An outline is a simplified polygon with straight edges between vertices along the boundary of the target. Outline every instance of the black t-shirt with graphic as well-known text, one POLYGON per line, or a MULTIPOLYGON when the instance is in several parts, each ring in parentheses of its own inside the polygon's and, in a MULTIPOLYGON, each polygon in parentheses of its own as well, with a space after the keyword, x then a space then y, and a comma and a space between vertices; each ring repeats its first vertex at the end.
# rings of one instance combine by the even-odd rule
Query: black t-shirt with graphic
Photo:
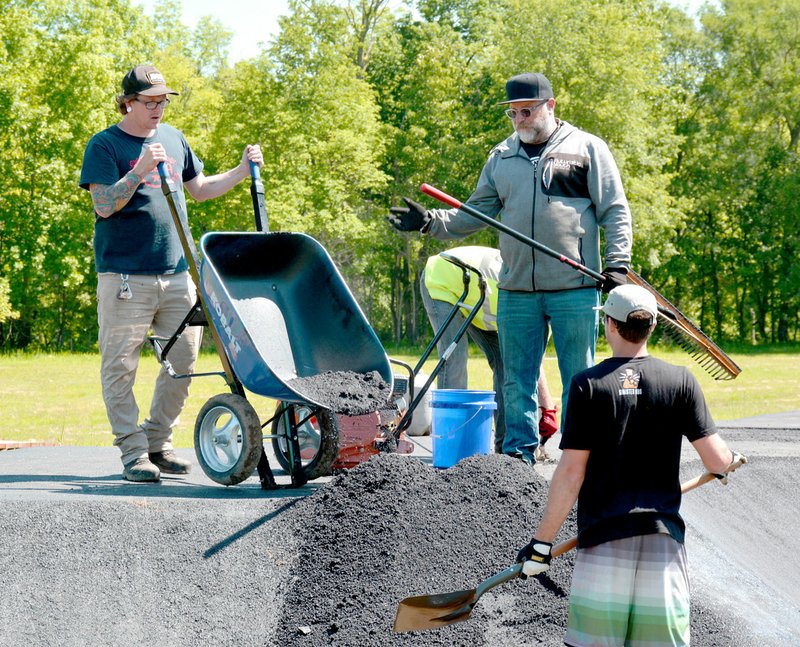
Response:
POLYGON ((572 381, 569 394, 569 412, 564 423, 561 449, 590 450, 585 478, 578 499, 578 546, 588 547, 616 539, 645 534, 666 533, 683 543, 685 526, 679 512, 681 498, 679 472, 682 440, 684 436, 691 442, 717 432, 697 380, 685 369, 649 356, 640 358, 611 358, 576 375, 572 381))
MULTIPOLYGON (((168 274, 185 271, 188 267, 166 198, 162 191, 158 170, 154 169, 142 181, 127 204, 119 211, 104 219, 96 214, 94 243, 96 271, 109 272, 127 274, 168 274)), ((131 170, 141 155, 143 146, 160 141, 167 154, 166 170, 178 189, 179 213, 185 218, 186 209, 183 184, 194 178, 203 170, 203 163, 195 155, 181 132, 165 124, 160 124, 152 138, 145 138, 128 135, 115 124, 92 137, 85 150, 80 179, 80 186, 88 190, 91 184, 113 185, 131 170)))

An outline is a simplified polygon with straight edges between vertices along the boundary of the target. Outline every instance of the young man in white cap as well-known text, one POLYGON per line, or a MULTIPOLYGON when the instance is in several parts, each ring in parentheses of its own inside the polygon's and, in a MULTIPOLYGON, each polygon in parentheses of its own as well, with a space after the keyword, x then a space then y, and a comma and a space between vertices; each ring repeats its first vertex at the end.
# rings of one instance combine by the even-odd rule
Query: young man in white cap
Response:
MULTIPOLYGON (((632 234, 631 217, 618 170, 607 145, 599 138, 554 117, 556 103, 550 81, 541 73, 525 73, 513 77, 506 83, 507 111, 515 132, 491 151, 474 192, 465 203, 511 228, 598 272, 604 266, 604 290, 625 282, 624 275, 631 256, 632 234), (600 230, 604 231, 605 247, 601 265, 600 230)), ((539 441, 538 428, 537 378, 551 329, 562 381, 562 417, 568 409, 567 394, 572 375, 593 365, 598 329, 597 316, 590 308, 598 304, 597 283, 555 259, 501 232, 499 237, 503 268, 499 281, 497 321, 505 374, 504 395, 506 418, 504 452, 532 464, 539 441)), ((438 239, 460 239, 488 225, 457 209, 428 209, 404 197, 407 207, 391 208, 390 223, 401 231, 419 231, 438 239)))
MULTIPOLYGON (((222 195, 249 175, 249 161, 264 165, 259 145, 247 145, 236 168, 207 178, 202 172, 203 164, 195 154, 181 132, 161 122, 172 95, 179 94, 168 87, 162 74, 154 66, 140 65, 127 72, 122 81, 122 93, 116 97, 116 107, 123 119, 91 138, 85 151, 79 186, 91 192, 95 221, 94 250, 98 279, 97 292, 102 391, 116 446, 120 447, 124 479, 140 482, 158 482, 161 473, 187 474, 191 464, 173 453, 172 430, 188 395, 189 379, 172 379, 163 368, 156 383, 148 418, 139 423, 139 411, 133 391, 140 352, 150 329, 160 337, 172 336, 196 301, 196 292, 162 188, 157 166, 161 161, 178 189, 184 209, 183 186, 194 199, 202 201, 222 195)), ((191 374, 201 342, 201 327, 187 327, 170 353, 170 360, 177 374, 191 374)))
POLYGON ((689 587, 684 540, 685 525, 679 513, 681 497, 679 478, 682 437, 690 441, 708 470, 721 478, 740 464, 741 457, 729 449, 716 430, 697 381, 686 368, 674 366, 648 355, 647 342, 656 324, 657 304, 652 293, 634 284, 613 288, 601 309, 605 320, 605 334, 614 356, 574 376, 560 446, 563 452, 551 483, 547 504, 533 540, 516 555, 525 575, 534 575, 548 570, 552 542, 577 499, 578 507, 578 549, 572 581, 568 627, 564 642, 570 646, 635 644, 689 645, 689 587))

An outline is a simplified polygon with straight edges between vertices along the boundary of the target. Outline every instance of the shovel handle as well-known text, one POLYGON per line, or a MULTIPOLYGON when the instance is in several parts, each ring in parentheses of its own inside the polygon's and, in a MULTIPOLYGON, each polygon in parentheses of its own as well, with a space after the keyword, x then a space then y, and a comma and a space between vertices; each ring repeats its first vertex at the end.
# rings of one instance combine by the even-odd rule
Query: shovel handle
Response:
POLYGON ((475 589, 474 601, 477 601, 478 598, 491 589, 512 579, 519 577, 522 572, 523 563, 516 563, 510 567, 498 573, 484 581, 475 589))
POLYGON ((576 548, 577 544, 577 535, 567 540, 561 542, 555 545, 551 550, 551 557, 557 557, 576 548))
POLYGON ((250 171, 250 175, 253 180, 260 180, 260 168, 257 162, 250 160, 249 163, 250 171))

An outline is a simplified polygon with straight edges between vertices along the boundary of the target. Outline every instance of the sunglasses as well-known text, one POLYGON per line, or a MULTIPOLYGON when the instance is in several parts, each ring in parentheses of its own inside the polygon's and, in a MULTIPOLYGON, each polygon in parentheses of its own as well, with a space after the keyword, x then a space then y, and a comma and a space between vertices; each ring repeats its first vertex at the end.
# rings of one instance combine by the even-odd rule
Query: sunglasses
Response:
POLYGON ((548 100, 545 100, 532 107, 528 107, 519 109, 510 108, 505 110, 505 114, 512 120, 516 119, 518 115, 525 119, 529 118, 537 109, 548 102, 548 100))

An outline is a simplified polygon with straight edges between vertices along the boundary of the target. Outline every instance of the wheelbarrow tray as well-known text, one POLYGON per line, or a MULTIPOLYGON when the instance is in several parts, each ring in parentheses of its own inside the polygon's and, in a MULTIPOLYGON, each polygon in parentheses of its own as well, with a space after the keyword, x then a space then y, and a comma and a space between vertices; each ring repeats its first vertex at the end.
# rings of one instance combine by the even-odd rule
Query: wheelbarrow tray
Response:
POLYGON ((245 388, 256 394, 294 403, 307 403, 324 406, 288 382, 328 372, 378 373, 391 389, 393 377, 386 352, 328 253, 315 239, 305 234, 293 232, 209 232, 200 239, 202 262, 200 272, 201 293, 213 324, 220 335, 234 372, 245 388))

